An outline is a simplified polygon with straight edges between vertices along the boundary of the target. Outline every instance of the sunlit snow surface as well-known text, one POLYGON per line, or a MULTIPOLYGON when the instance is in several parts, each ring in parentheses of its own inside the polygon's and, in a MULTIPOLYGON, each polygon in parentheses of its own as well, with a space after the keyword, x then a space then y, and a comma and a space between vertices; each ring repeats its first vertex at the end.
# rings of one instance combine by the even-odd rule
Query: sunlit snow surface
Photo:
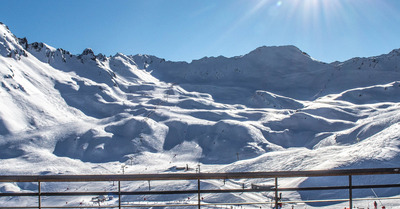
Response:
MULTIPOLYGON (((145 55, 128 56, 120 54, 110 57, 95 54, 89 48, 77 57, 62 49, 57 49, 41 43, 28 44, 25 40, 16 38, 5 26, 0 24, 0 175, 34 174, 121 174, 121 163, 127 163, 126 173, 152 173, 181 172, 173 168, 187 165, 194 170, 200 163, 202 172, 268 171, 355 168, 399 167, 400 105, 400 50, 395 50, 385 55, 369 58, 355 58, 345 62, 328 64, 316 61, 293 46, 271 47, 261 47, 246 55, 231 58, 221 57, 204 58, 190 63, 166 61, 157 57, 145 55)), ((206 203, 222 200, 234 202, 253 201, 268 201, 273 194, 225 194, 204 196, 206 203)), ((108 190, 114 187, 110 181, 99 185, 86 184, 50 185, 45 188, 49 191, 65 191, 108 190)), ((346 198, 341 192, 326 194, 319 192, 285 193, 284 197, 296 200, 346 198)), ((242 181, 209 181, 204 183, 204 188, 240 188, 243 183, 272 183, 272 179, 242 181)), ((35 186, 25 183, 1 183, 0 192, 35 190, 35 186)), ((44 200, 53 205, 67 205, 90 204, 91 197, 82 198, 44 200)), ((286 187, 303 186, 315 186, 318 181, 311 179, 282 179, 279 184, 286 187)), ((179 182, 157 185, 161 189, 196 188, 196 182, 179 182)), ((188 195, 177 195, 170 197, 147 197, 155 201, 187 201, 188 195)), ((147 187, 147 181, 123 185, 124 191, 147 187)), ((400 189, 376 190, 380 196, 395 196, 400 194, 400 189)), ((28 201, 21 198, 2 198, 0 204, 28 201)), ((354 195, 361 197, 374 197, 373 191, 362 191, 354 195)), ((126 197, 125 202, 141 201, 144 197, 126 197)), ((384 178, 390 183, 400 183, 399 177, 384 178)), ((396 200, 385 200, 386 205, 395 208, 396 200)), ((357 203, 366 208, 370 201, 357 203)), ((369 179, 361 181, 383 181, 378 179, 369 179)), ((341 203, 335 207, 343 207, 348 203, 341 203)), ((312 206, 334 207, 325 204, 312 206)), ((326 184, 336 179, 325 179, 326 184)), ((109 200, 110 205, 117 200, 109 200)), ((302 208, 306 205, 296 205, 302 208)))

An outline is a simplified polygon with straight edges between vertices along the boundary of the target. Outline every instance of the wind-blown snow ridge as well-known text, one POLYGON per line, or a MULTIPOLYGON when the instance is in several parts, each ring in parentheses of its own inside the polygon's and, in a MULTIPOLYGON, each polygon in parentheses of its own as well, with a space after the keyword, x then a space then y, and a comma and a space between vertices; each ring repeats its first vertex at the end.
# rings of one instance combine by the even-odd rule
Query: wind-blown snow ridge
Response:
MULTIPOLYGON (((327 169, 358 167, 387 167, 398 166, 399 151, 400 95, 400 50, 394 50, 388 54, 369 58, 355 58, 345 62, 328 64, 317 61, 294 46, 260 47, 245 55, 233 57, 207 57, 189 62, 174 62, 147 55, 126 55, 119 53, 109 58, 88 48, 79 55, 74 55, 63 49, 57 49, 42 43, 28 43, 27 38, 21 39, 14 36, 4 24, 0 24, 0 158, 2 174, 116 173, 121 162, 136 164, 125 171, 130 173, 149 172, 173 172, 176 166, 201 164, 203 171, 223 172, 237 171, 327 169)), ((304 184, 313 184, 305 180, 304 184)))

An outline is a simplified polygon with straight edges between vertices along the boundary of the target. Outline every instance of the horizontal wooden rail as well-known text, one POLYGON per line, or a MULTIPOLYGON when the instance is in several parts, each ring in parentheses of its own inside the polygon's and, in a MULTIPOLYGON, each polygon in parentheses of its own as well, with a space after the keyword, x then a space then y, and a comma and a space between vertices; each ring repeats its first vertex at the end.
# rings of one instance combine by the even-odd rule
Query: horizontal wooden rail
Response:
MULTIPOLYGON (((153 195, 178 194, 197 194, 200 190, 173 190, 169 191, 145 191, 117 192, 100 192, 96 191, 92 192, 41 192, 41 196, 83 196, 106 195, 153 195)), ((345 190, 349 189, 349 186, 325 186, 321 187, 305 187, 283 188, 278 188, 279 191, 303 191, 326 190, 345 190)), ((205 194, 208 193, 236 193, 259 192, 270 192, 275 191, 274 187, 267 189, 241 189, 209 190, 205 190, 201 189, 200 192, 205 194)), ((352 186, 353 189, 359 189, 382 188, 389 188, 400 187, 400 184, 385 184, 383 185, 368 185, 352 186)), ((20 192, 18 193, 0 193, 0 197, 3 196, 38 196, 38 193, 34 192, 28 192, 24 193, 20 192)))
POLYGON ((374 169, 349 169, 327 170, 292 171, 261 172, 249 172, 227 173, 175 173, 153 174, 123 174, 101 175, 0 175, 0 182, 78 182, 101 181, 131 181, 176 180, 221 179, 243 179, 266 178, 304 177, 320 177, 327 176, 370 175, 393 174, 400 174, 400 168, 376 168, 374 169))

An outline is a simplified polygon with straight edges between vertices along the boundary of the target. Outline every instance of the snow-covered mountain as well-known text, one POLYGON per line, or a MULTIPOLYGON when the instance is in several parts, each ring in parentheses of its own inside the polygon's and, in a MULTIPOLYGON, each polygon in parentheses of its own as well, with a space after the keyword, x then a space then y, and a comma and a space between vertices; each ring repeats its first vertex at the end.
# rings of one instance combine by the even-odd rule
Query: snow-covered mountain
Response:
MULTIPOLYGON (((0 28, 0 174, 47 174, 118 173, 121 163, 135 164, 125 170, 129 173, 158 172, 171 172, 174 166, 202 164, 202 171, 218 172, 289 170, 383 167, 399 167, 400 148, 400 50, 394 50, 388 54, 367 58, 354 58, 345 62, 325 63, 317 61, 294 46, 260 47, 245 55, 230 58, 222 57, 207 57, 187 63, 166 61, 155 56, 118 54, 108 57, 87 49, 77 56, 63 49, 57 49, 42 43, 28 43, 27 39, 16 38, 2 22, 0 28)), ((289 180, 281 184, 312 185, 312 181, 302 180, 294 182, 289 180)), ((387 195, 399 194, 398 191, 386 191, 387 195)), ((0 189, 8 188, 6 184, 0 184, 0 189)))

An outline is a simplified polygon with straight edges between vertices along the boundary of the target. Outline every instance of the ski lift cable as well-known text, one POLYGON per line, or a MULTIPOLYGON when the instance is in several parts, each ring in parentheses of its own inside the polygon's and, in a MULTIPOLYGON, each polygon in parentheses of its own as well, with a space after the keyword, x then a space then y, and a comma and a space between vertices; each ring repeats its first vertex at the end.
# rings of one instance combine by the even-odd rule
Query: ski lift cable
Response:
POLYGON ((372 191, 376 197, 377 198, 378 198, 379 203, 380 201, 381 206, 383 206, 383 205, 380 199, 377 195, 373 189, 372 187, 371 189, 372 191))

